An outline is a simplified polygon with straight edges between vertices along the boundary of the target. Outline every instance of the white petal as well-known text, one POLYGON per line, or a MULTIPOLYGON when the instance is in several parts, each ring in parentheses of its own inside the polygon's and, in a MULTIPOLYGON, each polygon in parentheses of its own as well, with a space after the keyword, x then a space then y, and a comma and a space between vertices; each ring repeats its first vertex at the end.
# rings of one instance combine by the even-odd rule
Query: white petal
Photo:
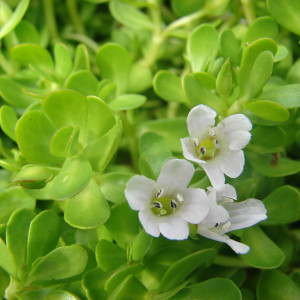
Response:
POLYGON ((127 200, 130 207, 134 210, 139 210, 143 209, 148 205, 150 204, 157 190, 157 186, 156 182, 144 176, 140 175, 134 175, 128 182, 125 191, 125 196, 127 200))
POLYGON ((181 159, 172 159, 167 162, 162 168, 161 172, 157 180, 157 183, 159 187, 164 189, 164 193, 171 196, 178 193, 182 192, 186 188, 194 174, 194 166, 189 162, 185 160, 181 159))
POLYGON ((219 165, 215 162, 209 162, 205 164, 203 164, 201 165, 207 174, 213 187, 218 188, 222 186, 225 182, 225 177, 223 173, 220 169, 219 165))
POLYGON ((225 235, 221 235, 212 231, 208 229, 203 226, 199 225, 198 228, 198 233, 203 236, 210 239, 228 244, 237 254, 245 254, 249 251, 249 247, 246 245, 230 239, 229 237, 225 235))
POLYGON ((171 240, 180 240, 187 239, 189 235, 189 228, 188 223, 181 218, 177 214, 170 216, 160 218, 164 221, 159 224, 159 228, 162 235, 171 240))
POLYGON ((242 202, 236 203, 228 203, 223 205, 227 209, 230 216, 230 221, 231 225, 230 226, 229 231, 245 228, 252 226, 257 223, 267 218, 267 211, 262 201, 255 199, 249 199, 242 202))
POLYGON ((208 214, 202 222, 207 228, 213 228, 216 224, 223 223, 227 222, 229 218, 229 215, 226 209, 222 206, 215 203, 214 203, 210 205, 210 206, 208 214))
POLYGON ((234 150, 239 150, 244 148, 249 142, 251 138, 251 133, 247 132, 249 131, 238 130, 228 134, 227 136, 229 140, 229 149, 234 150))
POLYGON ((183 154, 186 159, 192 161, 193 161, 201 165, 202 164, 206 164, 206 162, 198 158, 196 153, 196 149, 192 142, 190 138, 182 138, 181 141, 183 150, 183 154))
POLYGON ((235 189, 232 185, 228 184, 224 184, 217 192, 217 196, 220 197, 225 197, 236 200, 237 198, 237 194, 235 189))
POLYGON ((252 128, 252 124, 248 118, 245 115, 241 114, 236 114, 225 118, 218 124, 218 128, 220 123, 221 125, 222 130, 224 133, 228 133, 239 130, 250 131, 252 128))
POLYGON ((221 165, 220 166, 221 171, 228 176, 232 178, 236 178, 237 177, 242 173, 244 166, 245 161, 244 154, 242 150, 235 151, 229 150, 223 152, 221 165))
POLYGON ((159 219, 160 217, 155 216, 151 210, 152 209, 146 209, 139 211, 139 219, 143 227, 147 233, 155 237, 157 237, 160 235, 159 224, 159 219))
POLYGON ((201 222, 205 217, 208 213, 209 209, 209 205, 208 198, 204 190, 200 189, 195 189, 190 188, 186 189, 182 196, 183 196, 184 202, 182 206, 178 209, 178 214, 186 221, 193 224, 197 224, 201 222))
POLYGON ((187 120, 188 130, 191 137, 196 138, 202 139, 206 136, 209 129, 214 126, 215 122, 216 113, 214 110, 207 106, 202 104, 193 108, 190 112, 187 118, 187 120))

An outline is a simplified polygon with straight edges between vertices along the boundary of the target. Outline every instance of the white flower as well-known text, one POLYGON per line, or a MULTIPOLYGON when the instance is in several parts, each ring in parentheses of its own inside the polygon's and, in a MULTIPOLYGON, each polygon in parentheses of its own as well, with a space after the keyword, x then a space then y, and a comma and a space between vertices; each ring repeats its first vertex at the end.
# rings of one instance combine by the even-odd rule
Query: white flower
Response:
POLYGON ((208 191, 208 195, 210 203, 210 209, 208 215, 202 220, 198 226, 198 233, 201 235, 210 239, 226 243, 238 254, 244 254, 249 251, 249 247, 246 245, 230 239, 225 233, 235 230, 249 227, 267 218, 266 209, 262 201, 255 199, 250 199, 240 202, 234 202, 237 197, 235 189, 231 185, 227 184, 222 186, 222 188, 218 190, 211 188, 208 191))
POLYGON ((215 127, 216 112, 208 106, 202 105, 198 105, 191 110, 187 118, 188 129, 190 137, 181 139, 183 150, 183 154, 186 159, 196 162, 205 170, 212 184, 216 188, 221 187, 225 182, 225 178, 224 174, 232 178, 238 177, 243 170, 244 164, 244 154, 242 150, 250 141, 251 135, 249 132, 253 127, 250 121, 244 114, 236 114, 225 118, 215 127))
POLYGON ((209 207, 207 195, 204 190, 199 189, 187 188, 188 185, 194 173, 194 168, 192 164, 182 159, 171 159, 162 168, 161 172, 156 182, 141 175, 134 175, 128 182, 125 191, 125 195, 128 201, 130 207, 134 210, 139 210, 139 218, 142 225, 147 233, 153 236, 158 237, 160 233, 168 239, 181 240, 188 238, 189 232, 189 228, 188 223, 197 224, 202 221, 207 214, 209 207))

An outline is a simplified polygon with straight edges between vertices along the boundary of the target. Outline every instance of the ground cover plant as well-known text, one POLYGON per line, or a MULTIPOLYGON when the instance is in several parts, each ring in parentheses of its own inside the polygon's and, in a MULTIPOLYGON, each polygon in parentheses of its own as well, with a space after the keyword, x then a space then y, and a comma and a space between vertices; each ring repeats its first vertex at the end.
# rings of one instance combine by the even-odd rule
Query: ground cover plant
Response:
POLYGON ((138 299, 289 300, 300 299, 300 201, 299 197, 300 105, 300 3, 296 0, 68 0, 0 0, 0 239, 0 297, 7 300, 98 299, 138 299))

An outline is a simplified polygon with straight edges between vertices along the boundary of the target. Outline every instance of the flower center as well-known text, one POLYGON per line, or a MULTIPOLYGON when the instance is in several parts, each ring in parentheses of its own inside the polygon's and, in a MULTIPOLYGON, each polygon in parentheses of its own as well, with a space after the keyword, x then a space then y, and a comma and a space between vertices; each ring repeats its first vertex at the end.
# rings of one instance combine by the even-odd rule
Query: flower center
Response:
POLYGON ((194 147, 195 145, 197 155, 200 159, 204 160, 208 160, 212 159, 217 155, 219 147, 217 139, 214 137, 208 137, 200 142, 196 139, 193 139, 194 147))
POLYGON ((175 197, 171 197, 163 196, 163 189, 160 189, 155 197, 152 202, 152 208, 151 208, 154 214, 160 216, 166 216, 172 214, 184 201, 184 200, 181 195, 178 194, 176 198, 175 197))

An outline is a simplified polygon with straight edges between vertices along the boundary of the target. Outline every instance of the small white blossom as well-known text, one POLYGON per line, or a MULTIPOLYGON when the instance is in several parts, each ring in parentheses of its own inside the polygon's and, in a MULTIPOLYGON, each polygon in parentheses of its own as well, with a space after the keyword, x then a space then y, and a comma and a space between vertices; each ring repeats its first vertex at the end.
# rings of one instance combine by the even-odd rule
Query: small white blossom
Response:
POLYGON ((169 239, 180 240, 188 238, 189 234, 189 228, 188 223, 197 224, 203 220, 207 214, 209 207, 208 198, 204 190, 199 189, 187 188, 188 185, 194 173, 194 168, 192 164, 182 159, 172 159, 163 166, 157 181, 145 177, 141 175, 134 175, 128 182, 125 191, 125 195, 129 205, 134 210, 139 210, 139 219, 146 232, 151 235, 157 237, 161 234, 169 239))
POLYGON ((232 178, 238 177, 243 170, 244 164, 244 154, 242 150, 250 141, 251 135, 249 132, 253 127, 250 121, 244 114, 236 114, 225 118, 214 127, 215 123, 215 119, 217 115, 215 111, 209 107, 204 105, 198 105, 191 110, 187 118, 188 129, 190 137, 181 139, 183 150, 183 154, 186 159, 196 162, 204 169, 212 184, 216 188, 221 187, 225 182, 225 178, 224 174, 232 178))
POLYGON ((231 185, 227 184, 218 190, 211 188, 209 189, 207 194, 209 199, 210 207, 208 215, 199 223, 197 232, 204 237, 214 240, 226 243, 238 254, 244 254, 249 251, 249 247, 246 245, 230 239, 225 233, 235 230, 249 227, 267 218, 266 209, 262 201, 255 199, 250 199, 240 202, 234 202, 237 197, 235 189, 231 185))

